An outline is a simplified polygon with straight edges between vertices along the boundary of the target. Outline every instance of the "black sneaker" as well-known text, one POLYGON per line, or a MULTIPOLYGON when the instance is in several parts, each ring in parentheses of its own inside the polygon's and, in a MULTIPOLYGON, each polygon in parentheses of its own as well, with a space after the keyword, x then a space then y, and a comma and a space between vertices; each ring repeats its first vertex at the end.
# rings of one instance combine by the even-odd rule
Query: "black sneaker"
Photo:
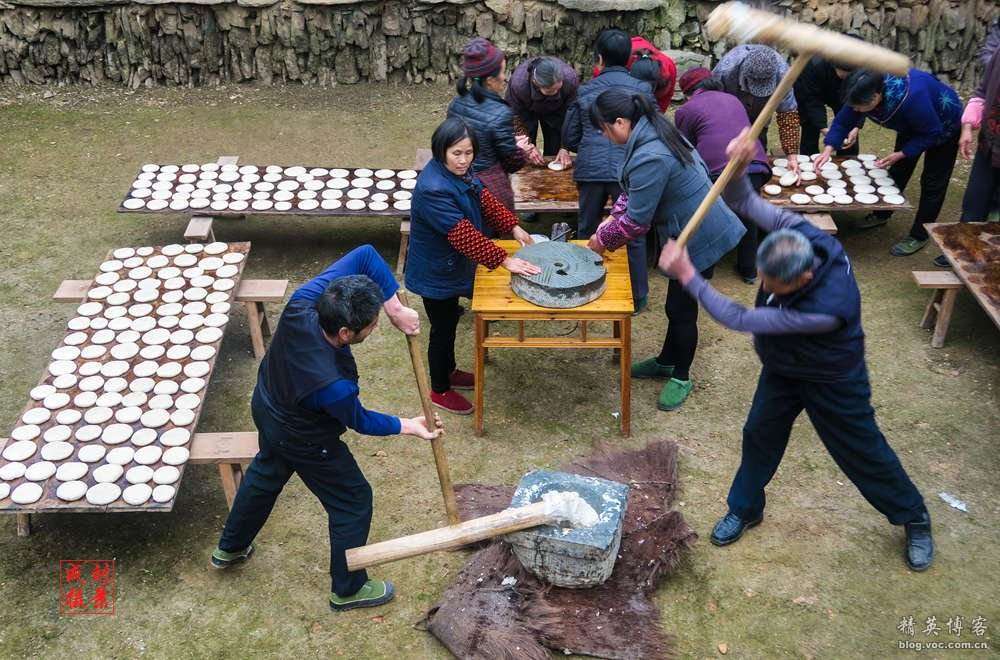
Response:
POLYGON ((750 521, 745 521, 731 512, 727 512, 725 516, 717 522, 710 537, 710 542, 717 546, 724 546, 739 540, 746 530, 759 524, 763 518, 763 514, 750 521))
POLYGON ((933 260, 934 265, 943 268, 950 268, 951 265, 946 256, 942 254, 937 257, 933 260))

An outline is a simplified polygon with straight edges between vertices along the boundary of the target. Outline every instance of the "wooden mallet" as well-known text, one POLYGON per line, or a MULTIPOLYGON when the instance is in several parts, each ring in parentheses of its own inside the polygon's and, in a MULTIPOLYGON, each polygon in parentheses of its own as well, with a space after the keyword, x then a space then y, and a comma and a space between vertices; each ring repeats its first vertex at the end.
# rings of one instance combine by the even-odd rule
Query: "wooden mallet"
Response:
MULTIPOLYGON (((440 437, 430 440, 449 525, 455 525, 460 521, 454 490, 450 476, 443 438, 440 437)), ((424 417, 429 428, 433 428, 434 412, 431 404, 428 377, 424 367, 421 348, 416 336, 406 335, 407 342, 412 366, 416 380, 424 417)), ((409 306, 405 292, 401 289, 396 292, 401 303, 405 306, 409 306)))
POLYGON ((456 549, 483 540, 542 525, 550 525, 565 521, 575 526, 590 527, 598 522, 598 514, 576 492, 565 492, 524 506, 508 508, 495 514, 472 519, 461 523, 360 547, 349 549, 345 553, 348 571, 354 571, 377 565, 437 551, 456 549))
MULTIPOLYGON (((906 75, 910 67, 910 60, 903 55, 869 43, 811 25, 805 24, 764 11, 751 8, 740 2, 727 2, 711 12, 706 25, 709 37, 714 40, 726 38, 740 42, 753 41, 787 49, 798 54, 750 129, 746 139, 750 141, 756 140, 771 118, 778 105, 788 93, 810 59, 815 55, 854 67, 881 71, 898 75, 906 75)), ((696 230, 731 179, 742 169, 743 163, 730 160, 677 239, 678 248, 682 249, 696 230)))

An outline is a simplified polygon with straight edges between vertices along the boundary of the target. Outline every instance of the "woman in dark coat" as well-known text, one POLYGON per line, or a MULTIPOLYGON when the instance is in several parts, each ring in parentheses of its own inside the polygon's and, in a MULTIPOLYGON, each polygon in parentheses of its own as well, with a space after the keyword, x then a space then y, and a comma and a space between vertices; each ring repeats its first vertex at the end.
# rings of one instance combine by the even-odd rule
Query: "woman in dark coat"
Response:
POLYGON ((436 130, 432 138, 432 158, 418 176, 412 199, 410 240, 405 273, 406 288, 421 296, 431 326, 428 355, 432 389, 431 400, 439 408, 458 414, 471 414, 474 406, 455 389, 473 389, 473 375, 456 369, 454 346, 457 324, 463 311, 459 303, 459 297, 471 297, 476 266, 481 263, 491 270, 501 266, 513 273, 532 275, 541 271, 537 266, 507 254, 505 250, 492 242, 483 232, 487 226, 499 233, 510 233, 524 245, 532 242, 528 233, 518 225, 518 219, 475 175, 471 169, 479 151, 475 134, 460 118, 448 118, 436 130))
MULTIPOLYGON (((670 121, 662 115, 645 94, 612 87, 600 94, 591 107, 590 119, 613 143, 626 145, 620 183, 623 192, 614 205, 610 218, 601 223, 588 245, 597 252, 617 249, 655 228, 662 244, 679 235, 712 186, 706 163, 670 121)), ((697 348, 698 334, 697 324, 698 304, 676 280, 670 280, 665 305, 668 327, 660 355, 632 365, 632 377, 668 379, 656 404, 662 410, 672 410, 681 406, 693 388, 689 372, 697 348)), ((745 231, 739 219, 721 200, 717 200, 688 244, 692 261, 705 278, 710 278, 716 263, 738 244, 745 231)))
POLYGON ((509 210, 514 210, 514 197, 509 175, 523 168, 529 157, 540 161, 541 157, 526 136, 515 137, 515 114, 502 96, 506 85, 506 62, 504 53, 486 39, 476 37, 464 47, 462 60, 463 76, 457 83, 458 96, 449 105, 447 116, 461 118, 471 130, 479 145, 472 172, 509 210))

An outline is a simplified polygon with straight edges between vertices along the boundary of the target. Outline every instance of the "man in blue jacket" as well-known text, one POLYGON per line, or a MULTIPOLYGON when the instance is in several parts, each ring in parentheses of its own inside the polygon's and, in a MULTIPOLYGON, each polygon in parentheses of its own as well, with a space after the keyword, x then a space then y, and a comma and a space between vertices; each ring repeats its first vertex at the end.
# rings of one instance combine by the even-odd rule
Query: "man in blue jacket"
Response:
MULTIPOLYGON (((626 66, 632 54, 631 37, 620 29, 605 29, 598 37, 595 49, 599 74, 579 88, 575 102, 569 105, 563 126, 562 147, 577 153, 573 173, 579 196, 578 238, 588 239, 596 229, 609 202, 613 203, 622 192, 619 182, 619 171, 623 163, 624 146, 614 144, 590 122, 590 106, 601 93, 613 87, 621 87, 631 91, 647 94, 654 107, 656 102, 649 84, 631 76, 626 66)), ((636 313, 647 305, 648 284, 646 260, 646 237, 642 236, 630 242, 627 249, 632 289, 636 313)))
POLYGON ((344 551, 366 544, 372 515, 372 490, 341 436, 349 427, 361 434, 380 436, 403 434, 431 440, 441 434, 438 421, 432 431, 423 417, 403 419, 365 409, 359 401, 358 374, 350 346, 364 341, 377 326, 380 307, 384 309, 394 325, 408 335, 420 332, 417 312, 402 305, 396 294, 398 286, 387 264, 369 244, 353 250, 291 295, 260 367, 250 409, 258 431, 259 451, 246 471, 211 562, 215 568, 227 568, 248 559, 253 551, 252 541, 265 523, 285 483, 295 472, 323 504, 329 518, 331 593, 329 600, 332 610, 377 606, 391 600, 395 592, 391 581, 369 580, 365 570, 348 572, 344 551))
MULTIPOLYGON (((728 495, 729 512, 712 529, 711 542, 720 546, 736 542, 748 528, 762 522, 765 503, 765 489, 781 462, 794 420, 805 410, 827 450, 864 497, 894 525, 904 525, 907 539, 905 559, 913 571, 925 571, 934 559, 930 518, 922 497, 879 429, 870 402, 871 393, 864 353, 864 334, 861 324, 860 294, 849 261, 840 243, 796 214, 768 204, 753 191, 746 177, 735 177, 723 195, 728 206, 741 216, 753 219, 770 234, 761 245, 757 259, 762 284, 752 311, 720 294, 698 274, 687 255, 671 240, 661 254, 659 266, 681 282, 715 320, 732 330, 751 333, 762 367, 753 403, 743 430, 742 460, 728 495)), ((730 151, 745 163, 752 157, 755 147, 744 140, 730 151)))

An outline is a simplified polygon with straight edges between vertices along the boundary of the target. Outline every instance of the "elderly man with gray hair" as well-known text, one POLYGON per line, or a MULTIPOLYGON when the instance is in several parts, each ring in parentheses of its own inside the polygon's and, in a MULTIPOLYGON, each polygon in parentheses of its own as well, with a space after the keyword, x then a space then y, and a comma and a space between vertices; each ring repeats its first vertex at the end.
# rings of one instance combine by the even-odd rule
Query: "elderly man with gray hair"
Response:
POLYGON ((506 98, 523 130, 532 143, 536 143, 539 124, 542 128, 544 156, 552 158, 567 167, 573 162, 569 152, 561 146, 561 134, 567 108, 576 98, 579 81, 578 74, 569 64, 555 57, 541 56, 527 59, 514 70, 507 87, 506 98))
MULTIPOLYGON (((893 524, 906 526, 906 562, 913 571, 927 570, 934 557, 930 518, 921 495, 879 429, 870 401, 871 391, 865 359, 859 290, 848 258, 839 242, 796 214, 769 204, 755 193, 745 175, 734 179, 723 195, 727 204, 741 217, 749 218, 771 234, 760 244, 757 262, 761 284, 754 309, 748 309, 719 293, 700 276, 684 252, 672 241, 663 249, 658 266, 679 281, 716 321, 730 329, 751 333, 762 367, 756 392, 743 431, 742 458, 728 496, 729 511, 714 527, 710 541, 720 546, 736 542, 746 529, 762 522, 766 487, 780 465, 794 421, 804 409, 827 450, 864 497, 893 524)), ((756 146, 746 143, 745 131, 729 145, 730 157, 749 163, 756 146)))

